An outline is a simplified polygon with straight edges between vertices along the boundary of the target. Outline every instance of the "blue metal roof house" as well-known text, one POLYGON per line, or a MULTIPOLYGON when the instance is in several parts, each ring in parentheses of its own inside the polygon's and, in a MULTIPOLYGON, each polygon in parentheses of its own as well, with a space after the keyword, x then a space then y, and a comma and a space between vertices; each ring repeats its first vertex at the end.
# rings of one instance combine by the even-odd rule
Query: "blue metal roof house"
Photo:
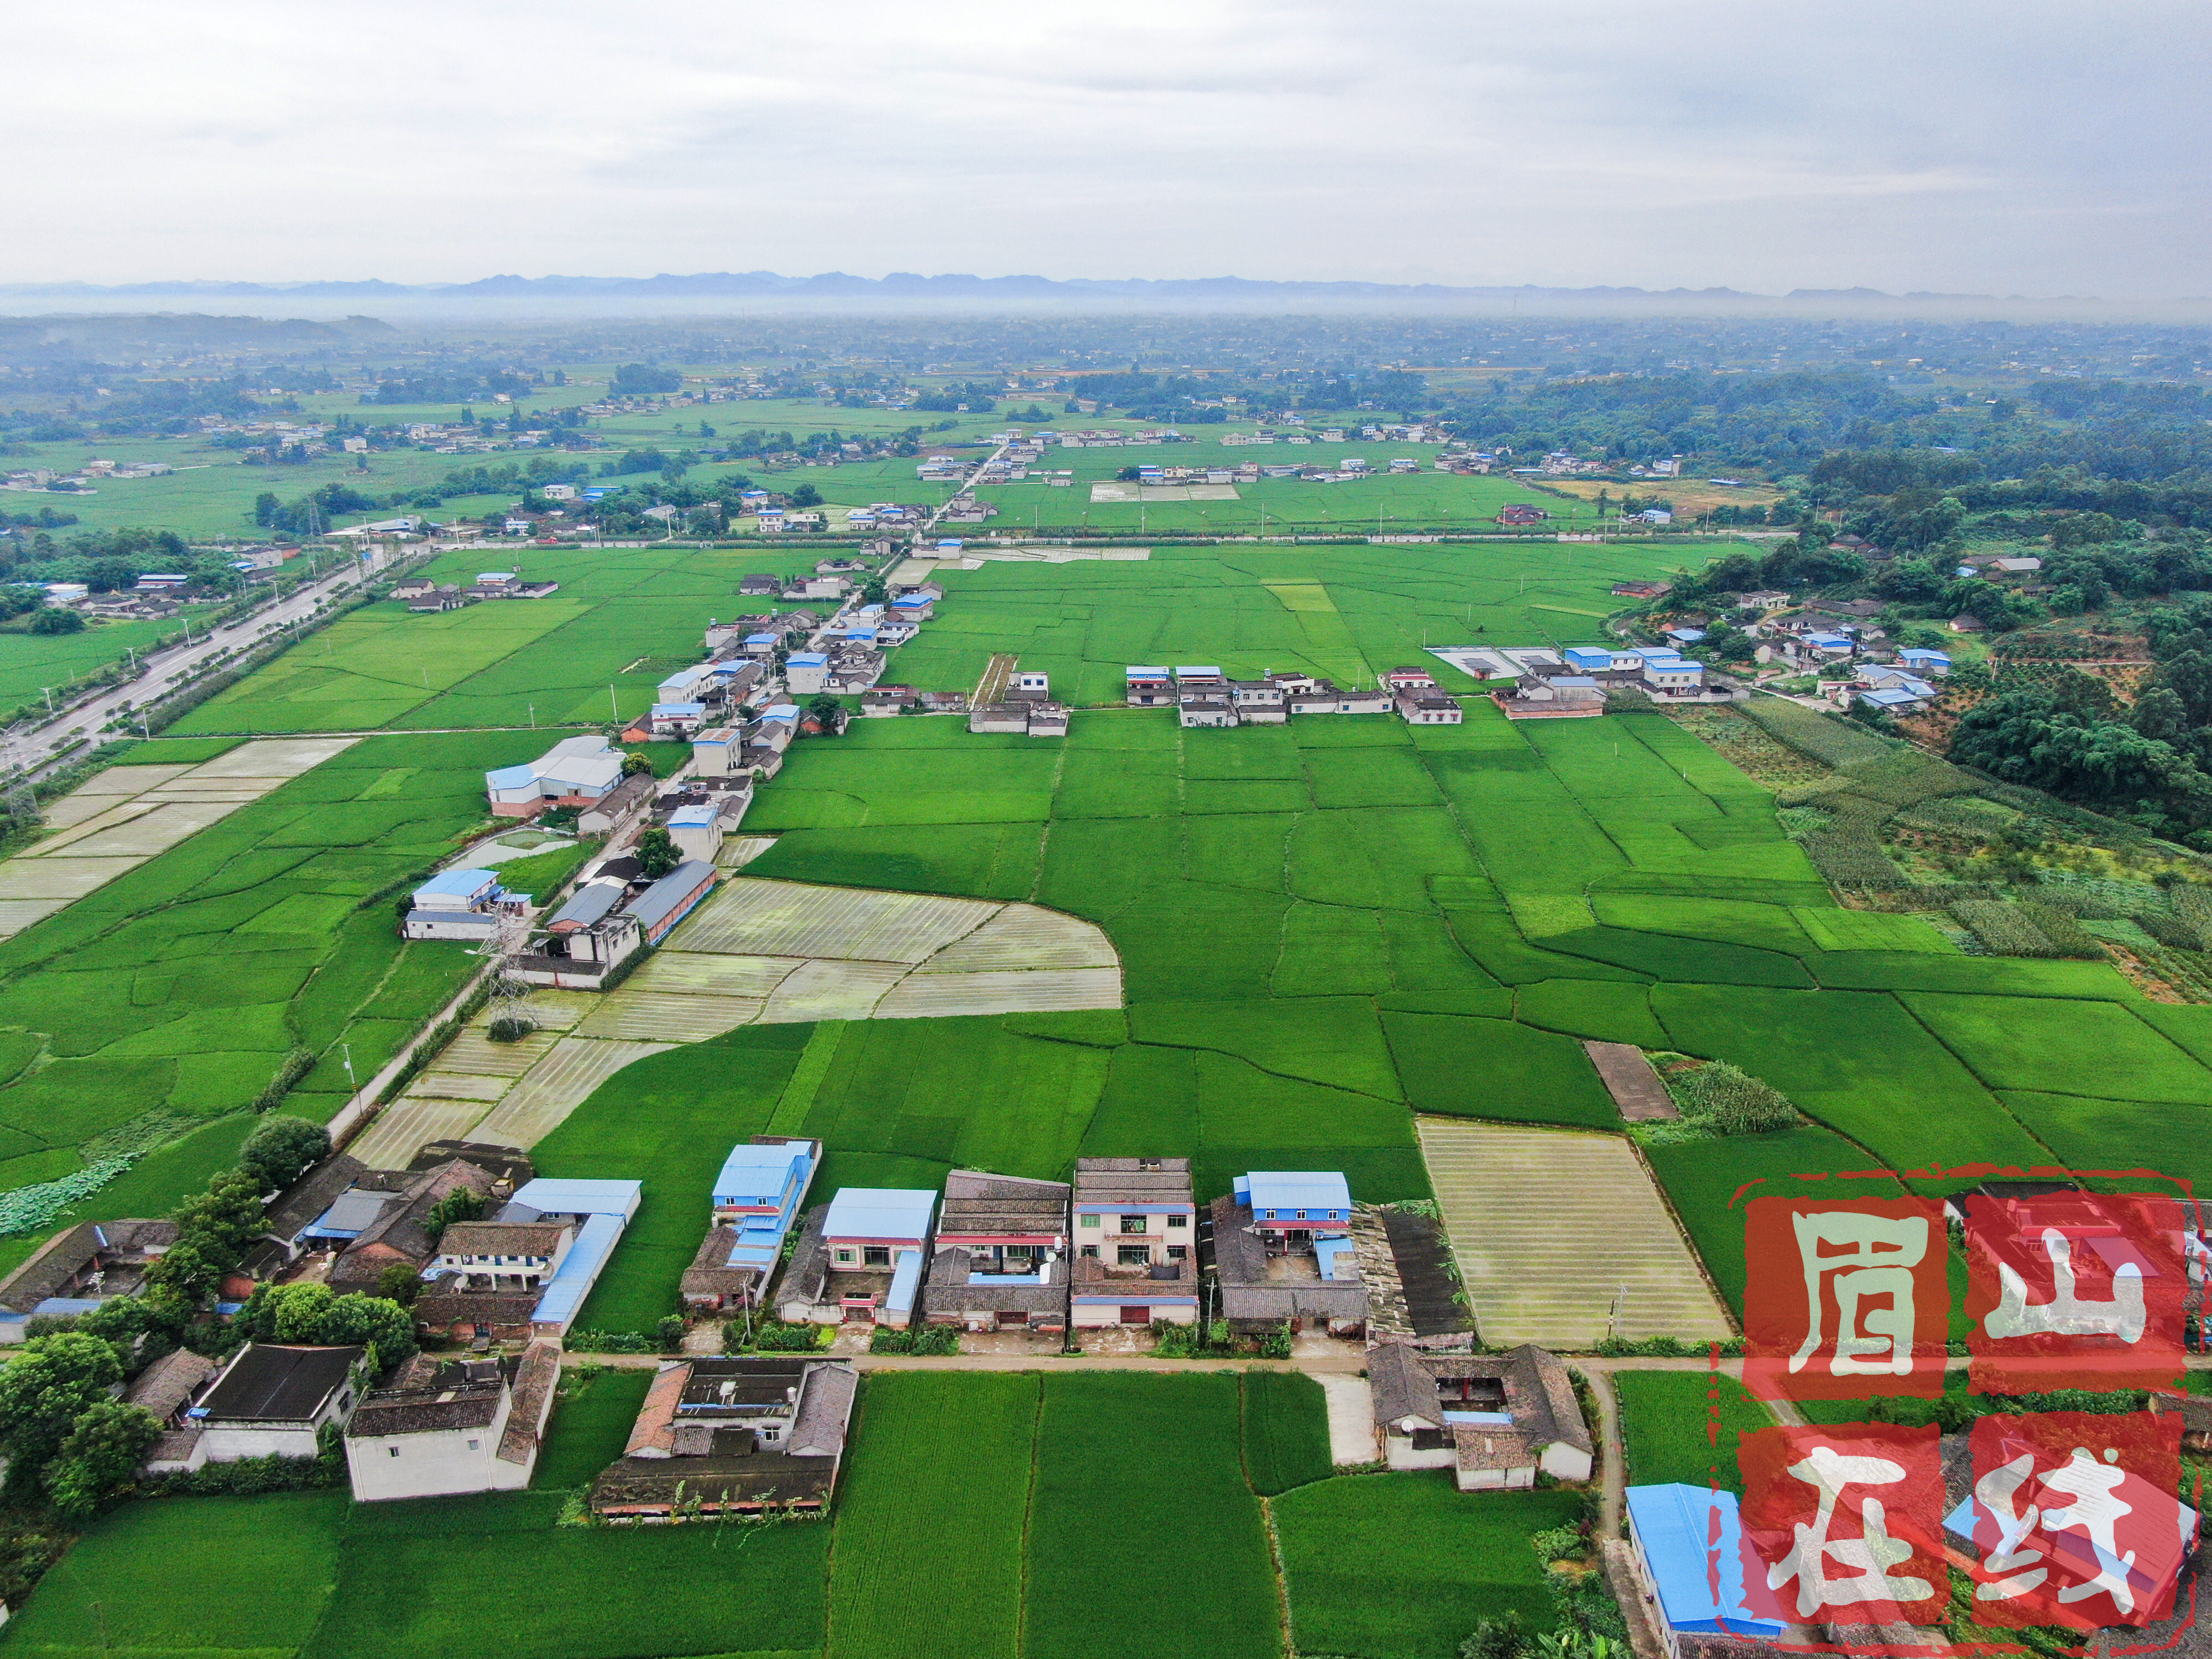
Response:
POLYGON ((1632 1486, 1625 1492, 1629 1536, 1641 1585, 1656 1607, 1657 1622, 1670 1656, 1679 1653, 1679 1635, 1685 1633, 1728 1634, 1771 1641, 1783 1636, 1783 1622, 1754 1615, 1746 1603, 1738 1504, 1735 1493, 1679 1484, 1632 1486), (1717 1565, 1720 1595, 1713 1594, 1709 1571, 1717 1565))
POLYGON ((638 1207, 642 1183, 627 1180, 555 1179, 540 1177, 523 1185, 495 1218, 501 1221, 520 1222, 556 1218, 569 1218, 578 1226, 573 1244, 545 1285, 531 1317, 532 1336, 557 1338, 565 1334, 638 1207))
POLYGON ((1566 647, 1562 653, 1565 662, 1581 672, 1589 674, 1610 671, 1613 665, 1613 653, 1608 649, 1598 647, 1566 647))
POLYGON ((1251 1208, 1255 1224, 1263 1229, 1296 1230, 1317 1232, 1348 1231, 1352 1211, 1347 1180, 1340 1172, 1255 1172, 1233 1179, 1235 1196, 1251 1208))
POLYGON ((679 1288, 685 1301, 692 1305, 718 1307, 755 1302, 781 1260, 784 1241, 799 1218, 821 1157, 821 1143, 809 1139, 763 1135, 733 1147, 715 1179, 711 1195, 712 1224, 679 1288))
POLYGON ((495 870, 477 868, 449 870, 434 876, 414 890, 411 908, 401 925, 401 935, 407 939, 459 941, 481 944, 495 937, 499 927, 499 907, 503 896, 495 870))

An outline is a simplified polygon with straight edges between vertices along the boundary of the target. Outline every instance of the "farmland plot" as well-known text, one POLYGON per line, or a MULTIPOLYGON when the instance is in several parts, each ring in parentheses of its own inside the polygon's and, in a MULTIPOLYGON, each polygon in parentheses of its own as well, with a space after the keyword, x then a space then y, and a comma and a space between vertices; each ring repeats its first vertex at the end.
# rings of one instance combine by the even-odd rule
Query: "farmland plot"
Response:
POLYGON ((253 742, 198 765, 157 764, 117 766, 94 775, 81 789, 49 806, 43 813, 54 832, 0 866, 0 939, 12 935, 189 838, 345 750, 352 739, 253 742))
POLYGON ((1280 1652, 1279 1632, 1260 1507, 1239 1470, 1237 1378, 1217 1374, 1103 1373, 1046 1376, 1027 1551, 1027 1600, 1024 1653, 1034 1659, 1087 1659, 1099 1651, 1098 1607, 1112 1608, 1117 1648, 1171 1659, 1272 1659, 1280 1652), (1126 1522, 1132 1514, 1175 1515, 1191 1537, 1206 1540, 1204 1595, 1164 1594, 1159 1537, 1126 1522))
POLYGON ((1359 1656, 1359 1659, 1457 1659, 1462 1644, 1481 1620, 1517 1615, 1532 1635, 1550 1627, 1553 1603, 1528 1541, 1537 1531, 1574 1522, 1581 1498, 1569 1491, 1489 1492, 1471 1500, 1440 1474, 1389 1473, 1334 1478, 1304 1486, 1277 1500, 1273 1510, 1281 1545, 1293 1645, 1299 1653, 1359 1656))
POLYGON ((1022 1611, 1023 1546, 1041 1405, 1040 1379, 1034 1376, 890 1372, 868 1378, 836 1520, 837 1539, 830 1583, 830 1659, 933 1659, 950 1652, 984 1659, 1017 1659, 1022 1611))

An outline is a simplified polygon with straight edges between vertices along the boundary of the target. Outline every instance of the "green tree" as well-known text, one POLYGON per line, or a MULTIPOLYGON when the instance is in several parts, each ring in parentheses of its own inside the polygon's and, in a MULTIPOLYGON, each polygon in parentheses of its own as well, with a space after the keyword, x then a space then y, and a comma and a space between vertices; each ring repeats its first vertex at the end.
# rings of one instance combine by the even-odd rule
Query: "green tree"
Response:
POLYGON ((43 1474, 47 1492, 55 1507, 65 1518, 80 1522, 88 1519, 133 1479, 161 1431, 161 1424, 142 1407, 102 1399, 80 1413, 43 1474))
POLYGON ((29 627, 30 632, 40 635, 72 635, 84 631, 86 625, 84 617, 75 611, 48 606, 33 612, 29 627))
POLYGON ((246 1168, 234 1168, 216 1176, 202 1194, 186 1201, 176 1212, 180 1237, 204 1238, 212 1249, 228 1252, 232 1258, 265 1227, 266 1217, 263 1203, 264 1191, 258 1175, 246 1168))
POLYGON ((264 491, 257 495, 254 506, 254 520, 257 526, 265 527, 270 525, 281 505, 278 496, 274 492, 264 491))
POLYGON ((846 711, 842 704, 833 696, 823 694, 813 697, 807 705, 807 711, 819 724, 824 735, 836 735, 842 731, 846 711))
POLYGON ((416 1270, 404 1261, 386 1264, 379 1275, 378 1295, 402 1306, 411 1306, 420 1291, 422 1281, 416 1270))
POLYGON ((295 1115, 273 1114, 264 1118, 246 1141, 239 1155, 239 1166, 257 1176, 264 1193, 282 1192, 331 1152, 328 1131, 320 1126, 295 1115))
POLYGON ((181 1237, 161 1257, 148 1266, 146 1280, 157 1294, 163 1294, 187 1304, 197 1304, 212 1293, 236 1261, 235 1252, 212 1253, 198 1241, 181 1237))
POLYGON ((122 1380, 122 1368, 112 1345, 99 1338, 74 1331, 30 1339, 0 1373, 0 1449, 9 1459, 9 1486, 19 1493, 31 1490, 70 1433, 79 1416, 108 1397, 108 1389, 122 1380))
POLYGON ((373 1368, 380 1370, 404 1360, 416 1351, 411 1316, 395 1299, 358 1293, 337 1294, 323 1283, 301 1283, 283 1286, 258 1285, 236 1316, 233 1326, 252 1340, 322 1346, 362 1346, 373 1349, 373 1368))
POLYGON ((2130 722, 2142 736, 2185 749, 2193 739, 2186 710, 2179 696, 2168 687, 2155 684, 2139 696, 2131 712, 2130 722))
POLYGON ((802 483, 789 495, 792 506, 802 508, 811 507, 821 504, 823 498, 817 489, 811 483, 802 483))
POLYGON ((652 763, 649 757, 641 752, 633 750, 624 756, 622 767, 623 775, 626 777, 651 773, 653 769, 652 763))
POLYGON ((472 1188, 465 1186, 456 1188, 437 1201, 425 1218, 424 1228, 434 1243, 441 1238, 445 1229, 457 1222, 472 1221, 482 1218, 485 1207, 483 1197, 472 1188))
POLYGON ((2182 705, 2190 725, 2196 726, 2212 725, 2212 659, 2197 649, 2183 649, 2166 659, 2156 672, 2155 684, 2172 691, 2182 705))
POLYGON ((646 830, 640 837, 635 853, 641 874, 648 879, 657 879, 672 871, 681 860, 681 855, 665 827, 656 825, 646 830))

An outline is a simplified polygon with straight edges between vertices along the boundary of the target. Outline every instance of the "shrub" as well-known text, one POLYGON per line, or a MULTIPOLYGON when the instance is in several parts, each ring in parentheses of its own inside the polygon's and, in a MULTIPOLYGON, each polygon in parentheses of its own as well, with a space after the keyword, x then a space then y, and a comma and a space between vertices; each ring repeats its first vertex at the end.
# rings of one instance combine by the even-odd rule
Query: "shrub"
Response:
POLYGON ((902 1330, 883 1326, 876 1327, 871 1337, 870 1352, 924 1356, 948 1356, 958 1353, 958 1331, 951 1325, 926 1324, 902 1330))
POLYGON ((1540 1530, 1530 1537, 1530 1545, 1539 1561, 1547 1565, 1555 1561, 1583 1559, 1587 1553, 1588 1542, 1579 1527, 1569 1525, 1540 1530))
POLYGON ((505 1014, 493 1019, 487 1024, 486 1034, 489 1040, 502 1043, 517 1042, 538 1030, 534 1021, 520 1014, 505 1014))
POLYGON ((685 1320, 679 1315, 668 1315, 657 1321, 656 1331, 659 1349, 665 1353, 677 1353, 682 1351, 686 1330, 685 1320))
POLYGON ((1951 915, 1971 931, 1991 955, 2046 958, 2057 957, 2062 953, 2038 926, 2029 907, 1997 901, 1962 901, 1950 905, 1951 915))
POLYGON ((208 1464, 198 1469, 155 1475, 141 1483, 141 1489, 152 1496, 245 1496, 313 1489, 339 1485, 344 1478, 344 1460, 318 1457, 273 1455, 208 1464))
MULTIPOLYGON (((314 1054, 304 1048, 293 1048, 277 1073, 252 1102, 252 1109, 259 1113, 267 1113, 272 1110, 293 1088, 312 1071, 317 1062, 314 1054)), ((251 1149, 255 1142, 250 1138, 246 1146, 251 1149)), ((241 1163, 248 1161, 242 1152, 241 1163)), ((325 1136, 324 1151, 329 1150, 325 1136)), ((289 1179, 277 1184, 289 1184, 289 1179)))
POLYGON ((741 1321, 732 1321, 725 1325, 724 1343, 725 1352, 807 1352, 821 1348, 834 1340, 835 1328, 809 1324, 786 1324, 772 1321, 759 1322, 752 1327, 750 1340, 747 1340, 745 1327, 741 1321))
POLYGON ((1727 1062, 1715 1062, 1667 1074, 1664 1080, 1686 1120, 1723 1135, 1760 1133, 1796 1126, 1802 1120, 1791 1103, 1771 1086, 1727 1062))
POLYGON ((651 1353, 658 1352, 654 1340, 640 1332, 614 1332, 586 1330, 570 1332, 563 1340, 563 1347, 569 1352, 614 1353, 651 1353))
POLYGON ((2052 946, 2055 954, 2063 958, 2103 960, 2107 954, 2099 941, 2083 928, 2075 916, 2056 906, 2025 900, 2019 906, 2052 946))
POLYGON ((1532 1646, 1517 1610, 1509 1610, 1504 1618, 1485 1618, 1479 1620, 1474 1631, 1459 1646, 1460 1659, 1522 1659, 1532 1646))

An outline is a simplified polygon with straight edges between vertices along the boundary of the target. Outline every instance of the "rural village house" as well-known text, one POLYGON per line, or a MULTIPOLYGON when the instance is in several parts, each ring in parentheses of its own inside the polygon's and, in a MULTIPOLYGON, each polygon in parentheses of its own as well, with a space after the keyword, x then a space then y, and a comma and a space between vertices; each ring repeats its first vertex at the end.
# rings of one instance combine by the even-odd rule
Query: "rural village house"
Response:
POLYGON ((933 1323, 957 1324, 974 1332, 1009 1328, 1047 1334, 1065 1331, 1068 1316, 1068 1235, 1071 1188, 1066 1183, 955 1170, 947 1176, 923 1303, 926 1317, 933 1323))
POLYGON ((525 1488, 532 1475, 558 1382, 560 1355, 556 1344, 532 1341, 519 1357, 456 1359, 417 1353, 389 1386, 371 1391, 356 1407, 343 1436, 353 1495, 357 1501, 421 1498, 525 1488))
POLYGON ((1235 1178, 1232 1192, 1216 1199, 1209 1207, 1213 1264, 1221 1294, 1220 1311, 1235 1332, 1255 1334, 1287 1325, 1294 1331, 1313 1327, 1342 1337, 1363 1334, 1368 1316, 1368 1297, 1351 1235, 1352 1200, 1345 1176, 1338 1172, 1255 1172, 1235 1178))
POLYGON ((913 1319, 931 1240, 937 1194, 924 1189, 848 1188, 807 1215, 799 1241, 775 1295, 781 1319, 792 1323, 875 1322, 904 1329, 913 1319))
POLYGON ((1370 1352, 1369 1371, 1376 1425, 1389 1466, 1399 1469, 1449 1468, 1461 1491, 1533 1486, 1539 1469, 1557 1480, 1587 1480, 1593 1468, 1594 1444, 1565 1368, 1553 1354, 1527 1344, 1503 1354, 1486 1355, 1387 1340, 1370 1352))
POLYGON ((758 1304, 766 1282, 781 1260, 784 1240, 798 1219, 822 1155, 821 1142, 808 1139, 762 1135, 732 1147, 715 1180, 710 1200, 709 1228, 691 1264, 682 1277, 678 1290, 687 1305, 703 1310, 758 1304))
POLYGON ((1071 1275, 1071 1323, 1078 1328, 1197 1322, 1199 1312, 1196 1210, 1188 1158, 1077 1159, 1073 1196, 1075 1259, 1071 1275))
POLYGON ((611 1522, 663 1522, 776 1510, 819 1514, 829 1506, 842 1462, 859 1375, 850 1364, 794 1356, 688 1359, 663 1366, 648 1391, 622 1457, 593 1481, 589 1499, 592 1511, 611 1522))

